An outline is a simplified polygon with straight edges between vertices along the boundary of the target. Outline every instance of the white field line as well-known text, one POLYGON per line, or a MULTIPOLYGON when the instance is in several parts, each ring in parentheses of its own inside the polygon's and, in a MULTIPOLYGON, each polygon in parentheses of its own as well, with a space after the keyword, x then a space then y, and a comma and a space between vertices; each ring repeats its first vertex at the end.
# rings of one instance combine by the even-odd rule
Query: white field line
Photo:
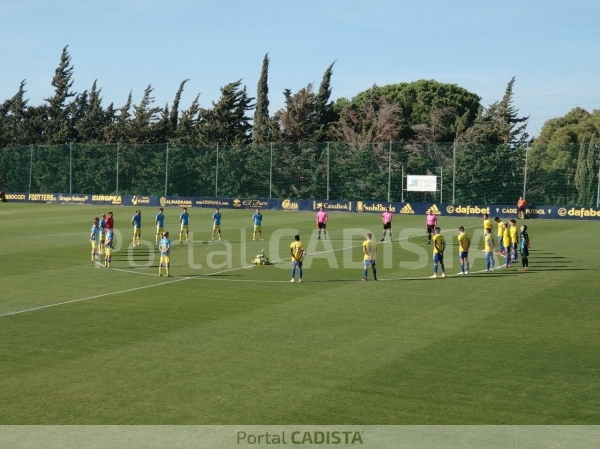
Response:
POLYGON ((150 288, 182 281, 189 278, 180 278, 156 284, 151 285, 132 288, 115 292, 110 292, 78 299, 61 302, 37 307, 32 308, 19 311, 2 314, 0 314, 0 318, 35 311, 63 305, 75 303, 104 297, 126 293, 150 288))

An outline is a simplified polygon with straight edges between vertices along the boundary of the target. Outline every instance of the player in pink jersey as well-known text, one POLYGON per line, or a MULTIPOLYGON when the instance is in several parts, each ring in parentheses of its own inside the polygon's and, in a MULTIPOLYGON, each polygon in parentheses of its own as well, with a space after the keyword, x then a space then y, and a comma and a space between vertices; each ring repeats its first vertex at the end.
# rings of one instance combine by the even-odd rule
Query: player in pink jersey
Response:
POLYGON ((389 206, 382 215, 383 229, 383 236, 381 240, 382 242, 385 240, 386 232, 389 231, 390 239, 390 241, 393 241, 392 232, 392 221, 393 215, 390 211, 390 210, 389 206))
POLYGON ((317 212, 316 221, 318 232, 318 237, 316 238, 320 239, 321 237, 321 231, 322 229, 324 233, 324 237, 326 240, 327 234, 326 224, 328 220, 328 215, 326 211, 325 212, 324 207, 321 206, 319 211, 317 212))
POLYGON ((437 217, 430 209, 427 210, 426 221, 426 231, 428 235, 428 245, 431 244, 432 235, 434 230, 437 225, 437 217))

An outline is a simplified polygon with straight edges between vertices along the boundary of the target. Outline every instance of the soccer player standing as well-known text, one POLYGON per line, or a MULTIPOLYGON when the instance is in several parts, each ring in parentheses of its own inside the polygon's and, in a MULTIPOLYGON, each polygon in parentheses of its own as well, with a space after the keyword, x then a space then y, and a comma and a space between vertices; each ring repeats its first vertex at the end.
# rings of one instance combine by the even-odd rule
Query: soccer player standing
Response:
POLYGON ((468 253, 470 246, 471 241, 469 237, 465 233, 464 227, 460 226, 458 229, 459 233, 458 235, 459 251, 460 273, 459 271, 458 275, 469 274, 469 266, 468 253))
POLYGON ((291 275, 292 277, 290 282, 295 282, 295 276, 296 268, 298 268, 299 274, 299 278, 298 282, 303 282, 303 271, 302 267, 303 263, 303 259, 305 254, 305 250, 299 235, 295 235, 295 240, 291 243, 290 248, 290 252, 292 260, 292 268, 291 275))
POLYGON ((362 247, 364 256, 364 261, 363 276, 362 281, 367 281, 368 269, 370 267, 372 268, 374 281, 377 281, 376 266, 375 258, 377 251, 376 242, 372 238, 372 233, 367 233, 367 238, 363 243, 362 247))
POLYGON ((427 210, 426 221, 426 231, 428 235, 428 245, 431 244, 433 232, 437 226, 437 216, 429 209, 427 210))
POLYGON ((159 243, 160 256, 159 269, 159 276, 162 276, 162 267, 164 266, 166 270, 167 277, 171 277, 170 274, 170 254, 171 242, 169 239, 169 232, 165 231, 162 238, 159 243))
POLYGON ((181 245, 182 241, 183 234, 185 231, 186 238, 186 242, 189 242, 189 215, 186 207, 184 207, 182 212, 180 215, 180 220, 181 228, 179 236, 179 242, 181 245))
POLYGON ((491 229, 486 228, 484 232, 484 247, 486 262, 486 271, 493 271, 495 263, 494 258, 494 240, 491 234, 491 229))
MULTIPOLYGON (((489 221, 489 216, 487 213, 483 215, 483 223, 484 231, 488 229, 491 235, 492 229, 492 225, 490 219, 489 221)), ((484 233, 485 235, 485 232, 484 233)))
POLYGON ((390 241, 393 241, 392 232, 392 221, 393 215, 390 211, 390 207, 386 208, 383 214, 382 213, 383 232, 383 236, 381 240, 382 242, 385 240, 386 232, 389 231, 390 239, 390 241))
POLYGON ((214 241, 215 232, 218 232, 219 240, 219 241, 223 240, 221 238, 221 214, 219 208, 216 208, 215 212, 212 217, 213 225, 212 235, 212 239, 210 240, 214 241))
POLYGON ((443 235, 441 235, 441 227, 434 227, 433 244, 433 263, 434 261, 433 270, 433 275, 430 277, 434 279, 437 278, 438 264, 441 266, 442 273, 440 277, 445 279, 445 270, 443 258, 443 253, 446 247, 446 243, 443 235))
POLYGON ((522 225, 520 229, 520 248, 522 264, 522 271, 528 271, 528 267, 529 245, 529 236, 527 230, 527 225, 522 225))
POLYGON ((97 249, 99 244, 100 236, 99 219, 96 217, 93 222, 93 225, 91 229, 90 240, 92 248, 91 253, 91 260, 95 262, 97 255, 97 249))
POLYGON ((515 219, 510 219, 510 226, 509 230, 511 245, 512 262, 518 262, 518 258, 517 254, 518 248, 518 231, 515 219))
POLYGON ((324 239, 328 238, 327 237, 327 233, 326 224, 328 220, 328 215, 326 211, 325 212, 324 207, 321 206, 319 211, 317 212, 316 219, 318 232, 318 236, 317 239, 321 239, 321 230, 323 230, 324 234, 324 239))
POLYGON ((505 255, 505 248, 503 244, 503 239, 504 231, 503 227, 504 225, 500 218, 495 216, 494 220, 497 224, 497 236, 499 247, 499 254, 501 255, 505 255))
POLYGON ((99 222, 99 253, 102 254, 104 253, 104 248, 106 233, 106 214, 102 213, 99 222))
POLYGON ((111 230, 114 228, 114 219, 113 214, 112 212, 108 212, 108 218, 106 219, 105 226, 106 231, 111 230))
POLYGON ((110 269, 111 265, 112 256, 113 242, 113 232, 112 228, 108 229, 108 230, 106 234, 105 249, 105 267, 110 269))
POLYGON ((262 241, 262 220, 263 216, 260 212, 260 208, 256 208, 256 210, 252 217, 253 223, 254 224, 253 241, 256 239, 256 236, 258 232, 259 239, 262 241))
POLYGON ((505 250, 505 267, 510 269, 511 257, 511 240, 509 228, 509 224, 506 222, 502 224, 502 244, 505 250))
POLYGON ((141 235, 141 210, 136 210, 135 214, 132 218, 131 222, 134 228, 133 242, 133 246, 139 246, 141 245, 140 241, 141 235))
POLYGON ((164 231, 164 210, 161 206, 161 208, 159 208, 159 212, 156 216, 155 218, 156 232, 156 237, 155 242, 158 246, 158 243, 161 238, 164 231))

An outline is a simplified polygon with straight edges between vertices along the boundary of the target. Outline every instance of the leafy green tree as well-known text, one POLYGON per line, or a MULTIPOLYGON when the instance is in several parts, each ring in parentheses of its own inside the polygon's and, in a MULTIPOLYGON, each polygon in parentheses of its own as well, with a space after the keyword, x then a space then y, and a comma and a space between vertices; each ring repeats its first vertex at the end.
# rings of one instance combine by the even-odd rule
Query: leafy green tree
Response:
POLYGON ((281 137, 284 142, 298 142, 311 140, 315 115, 315 111, 314 107, 315 101, 315 97, 312 84, 308 84, 306 87, 301 89, 293 95, 289 89, 284 89, 285 107, 276 113, 275 117, 281 129, 281 137))
POLYGON ((592 138, 589 143, 581 142, 579 149, 579 153, 576 173, 575 174, 575 184, 578 194, 578 205, 583 206, 592 206, 595 197, 594 186, 594 182, 596 175, 595 165, 596 148, 597 146, 592 138))
POLYGON ((254 143, 261 144, 269 141, 270 137, 269 110, 268 87, 268 73, 269 63, 268 52, 264 57, 262 65, 261 74, 258 82, 257 89, 256 107, 254 112, 253 129, 252 135, 254 143))
POLYGON ((131 121, 132 94, 130 91, 126 102, 119 110, 119 114, 114 114, 114 118, 107 127, 105 133, 106 141, 110 143, 129 143, 132 135, 130 119, 131 121))
MULTIPOLYGON (((473 123, 481 106, 479 96, 455 84, 440 83, 434 80, 421 80, 414 82, 393 84, 382 86, 374 86, 358 94, 350 100, 343 98, 336 101, 335 107, 338 111, 345 107, 348 103, 359 106, 363 103, 368 102, 371 96, 378 98, 385 97, 388 102, 396 106, 402 110, 402 121, 403 127, 401 136, 402 140, 412 140, 415 134, 414 125, 427 125, 431 119, 432 111, 452 109, 455 113, 456 120, 462 116, 468 128, 473 123)), ((443 137, 447 141, 453 141, 456 136, 456 130, 443 137)))
POLYGON ((461 137, 461 142, 468 143, 494 145, 507 145, 514 148, 527 144, 529 137, 526 131, 529 117, 520 117, 517 110, 513 105, 513 88, 515 81, 514 76, 507 85, 504 96, 500 101, 492 103, 485 109, 480 111, 473 124, 461 137))
POLYGON ((198 143, 198 132, 196 126, 200 110, 199 101, 199 93, 195 98, 190 106, 187 110, 182 111, 180 119, 178 121, 172 140, 174 143, 185 144, 189 145, 198 143))
POLYGON ((242 80, 230 83, 221 88, 221 96, 217 102, 213 102, 213 109, 201 109, 199 113, 199 121, 197 126, 201 143, 207 145, 213 145, 217 143, 224 145, 234 145, 250 143, 252 126, 246 112, 253 110, 254 106, 251 102, 255 99, 247 94, 246 87, 241 87, 242 80))
POLYGON ((157 119, 157 114, 160 110, 160 108, 151 106, 154 101, 154 97, 151 96, 154 89, 149 84, 144 91, 144 94, 139 104, 133 107, 134 111, 133 117, 131 123, 133 143, 153 143, 157 142, 154 131, 153 125, 157 119))

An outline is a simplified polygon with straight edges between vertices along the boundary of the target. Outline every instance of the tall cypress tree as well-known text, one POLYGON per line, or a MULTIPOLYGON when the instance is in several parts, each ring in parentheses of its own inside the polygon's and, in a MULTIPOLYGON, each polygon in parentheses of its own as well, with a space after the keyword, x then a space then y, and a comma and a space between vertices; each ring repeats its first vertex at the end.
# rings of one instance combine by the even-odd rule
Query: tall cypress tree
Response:
POLYGON ((331 124, 338 120, 334 111, 333 104, 330 100, 332 91, 331 88, 331 81, 335 60, 326 70, 324 74, 317 94, 315 97, 315 141, 322 141, 327 140, 329 128, 331 124))
POLYGON ((254 114, 253 127, 253 142, 258 144, 267 142, 269 139, 269 118, 268 79, 269 57, 268 59, 268 52, 264 57, 260 76, 257 87, 257 93, 256 106, 254 114))
POLYGON ((69 108, 66 101, 71 97, 75 96, 75 93, 70 90, 73 84, 72 76, 74 69, 71 63, 71 57, 68 51, 68 46, 65 46, 62 51, 59 65, 56 69, 51 84, 55 89, 53 96, 44 100, 48 103, 47 116, 44 132, 45 136, 45 140, 47 144, 56 144, 68 142, 72 137, 68 124, 69 108))
POLYGON ((181 82, 174 99, 172 108, 170 112, 169 121, 169 125, 170 131, 169 129, 168 137, 174 133, 177 127, 179 114, 179 106, 181 98, 184 88, 185 84, 190 80, 186 79, 181 82))

